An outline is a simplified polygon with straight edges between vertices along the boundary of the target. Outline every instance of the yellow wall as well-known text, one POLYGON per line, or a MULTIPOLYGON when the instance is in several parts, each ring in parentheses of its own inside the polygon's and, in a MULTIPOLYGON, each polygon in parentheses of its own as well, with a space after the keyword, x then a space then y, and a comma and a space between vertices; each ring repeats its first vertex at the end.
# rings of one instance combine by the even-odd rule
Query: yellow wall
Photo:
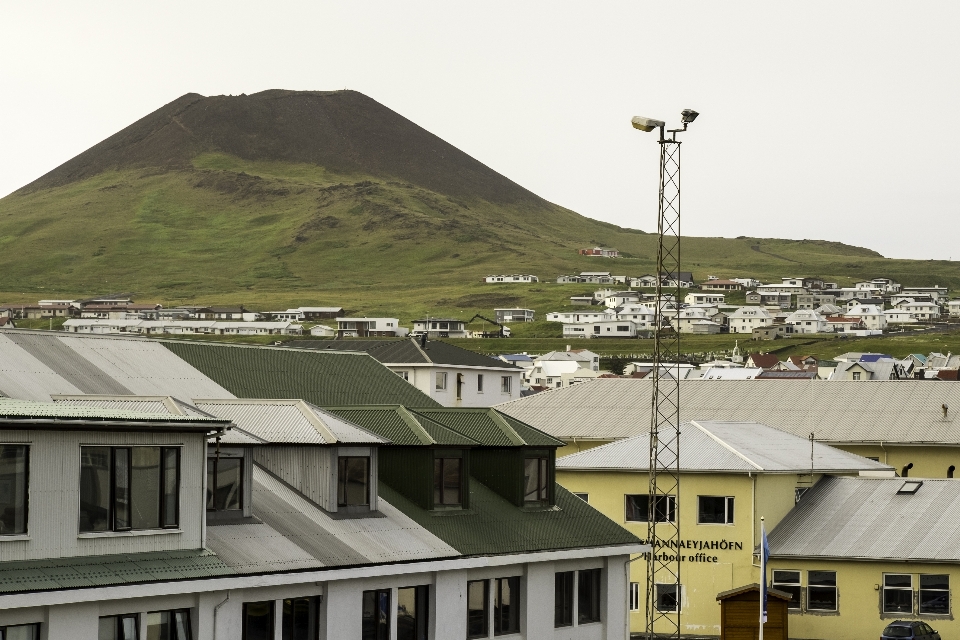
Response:
POLYGON ((880 462, 894 467, 897 473, 901 474, 903 467, 911 462, 915 465, 909 471, 909 476, 924 478, 946 478, 948 467, 952 465, 958 467, 955 477, 960 478, 960 447, 940 444, 934 445, 911 446, 883 444, 882 448, 879 444, 860 445, 856 444, 834 444, 835 447, 861 456, 878 458, 880 462))
POLYGON ((567 444, 557 450, 556 456, 559 457, 576 453, 590 449, 613 441, 611 440, 567 440, 567 444))

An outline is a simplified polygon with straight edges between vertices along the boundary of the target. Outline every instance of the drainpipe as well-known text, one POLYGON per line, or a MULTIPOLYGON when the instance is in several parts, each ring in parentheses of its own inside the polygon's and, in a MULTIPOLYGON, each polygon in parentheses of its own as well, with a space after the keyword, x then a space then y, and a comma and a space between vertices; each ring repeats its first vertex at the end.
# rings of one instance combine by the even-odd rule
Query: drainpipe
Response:
POLYGON ((213 640, 217 640, 217 616, 219 608, 228 602, 230 598, 230 592, 228 589, 226 598, 220 603, 214 607, 213 614, 213 640))
POLYGON ((756 525, 756 516, 757 508, 756 499, 757 493, 756 489, 758 476, 753 475, 751 471, 748 471, 748 477, 752 479, 752 509, 751 513, 752 527, 752 531, 751 562, 752 566, 759 568, 760 565, 754 563, 753 558, 753 549, 757 546, 756 525))

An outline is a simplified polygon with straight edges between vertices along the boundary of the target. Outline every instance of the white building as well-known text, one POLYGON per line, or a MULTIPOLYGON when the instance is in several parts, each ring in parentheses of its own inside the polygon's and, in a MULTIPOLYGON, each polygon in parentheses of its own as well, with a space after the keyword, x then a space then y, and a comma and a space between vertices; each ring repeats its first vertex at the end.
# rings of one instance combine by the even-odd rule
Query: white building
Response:
POLYGON ((654 310, 645 305, 635 304, 626 305, 618 309, 616 315, 616 320, 631 320, 637 325, 638 329, 652 328, 655 322, 654 310))
POLYGON ((324 325, 319 324, 310 328, 309 332, 311 336, 318 337, 332 337, 336 336, 336 330, 331 327, 324 325))
POLYGON ((950 300, 947 304, 948 309, 950 317, 956 317, 960 316, 960 299, 950 300))
POLYGON ((884 330, 887 326, 887 321, 882 308, 875 305, 858 305, 847 312, 847 316, 853 318, 859 318, 868 330, 884 330))
POLYGON ((641 299, 640 293, 635 291, 619 291, 607 295, 601 299, 602 303, 609 308, 615 308, 630 304, 638 304, 641 299))
POLYGON ((932 301, 936 302, 947 297, 948 291, 948 287, 935 286, 931 287, 903 287, 901 291, 904 296, 915 296, 919 297, 928 296, 932 301))
POLYGON ((689 305, 697 305, 712 304, 716 305, 725 303, 725 294, 705 293, 700 293, 694 292, 687 294, 684 298, 684 302, 689 305))
POLYGON ((533 322, 535 314, 534 309, 512 308, 499 308, 494 310, 496 320, 501 323, 522 322, 533 322))
POLYGON ((740 308, 728 315, 728 324, 730 333, 752 333, 753 329, 759 327, 773 324, 773 318, 766 308, 755 306, 746 306, 740 308))
POLYGON ((909 312, 898 309, 891 309, 883 311, 886 318, 887 325, 908 324, 913 324, 917 322, 916 318, 909 312))
POLYGON ((613 320, 609 321, 591 322, 576 324, 563 324, 563 337, 576 338, 632 338, 638 335, 638 325, 631 320, 613 320))
POLYGON ((343 317, 337 319, 337 338, 352 337, 401 337, 408 334, 409 330, 399 326, 399 318, 377 318, 359 317, 351 318, 343 317))
POLYGON ((649 288, 656 287, 657 281, 657 277, 653 275, 645 275, 638 277, 629 279, 629 286, 634 287, 638 287, 649 288))
POLYGON ((899 309, 908 313, 917 321, 929 321, 938 320, 941 315, 941 309, 939 305, 932 302, 918 301, 908 301, 904 300, 898 306, 899 309))
POLYGON ((793 333, 821 333, 826 331, 827 325, 825 318, 815 311, 811 309, 801 309, 790 314, 785 318, 785 323, 794 326, 793 333))
POLYGON ((513 274, 509 275, 489 275, 484 278, 484 283, 535 283, 539 281, 537 276, 528 274, 513 274))
POLYGON ((714 313, 709 313, 715 309, 708 309, 695 307, 681 310, 679 313, 671 322, 674 329, 680 333, 703 334, 713 334, 720 333, 721 329, 721 325, 713 320, 714 313))
POLYGON ((785 282, 784 283, 774 284, 766 284, 757 286, 755 290, 760 294, 783 293, 794 295, 809 293, 807 289, 801 285, 797 284, 789 284, 785 282))
POLYGON ((595 311, 588 311, 554 312, 546 314, 546 320, 552 322, 558 322, 566 324, 581 324, 591 322, 599 322, 616 320, 617 316, 616 312, 610 309, 599 309, 595 311))
POLYGON ((188 320, 84 319, 68 319, 63 325, 63 330, 75 333, 116 334, 126 333, 147 335, 168 334, 251 335, 302 335, 302 326, 291 322, 227 321, 203 320, 188 320))

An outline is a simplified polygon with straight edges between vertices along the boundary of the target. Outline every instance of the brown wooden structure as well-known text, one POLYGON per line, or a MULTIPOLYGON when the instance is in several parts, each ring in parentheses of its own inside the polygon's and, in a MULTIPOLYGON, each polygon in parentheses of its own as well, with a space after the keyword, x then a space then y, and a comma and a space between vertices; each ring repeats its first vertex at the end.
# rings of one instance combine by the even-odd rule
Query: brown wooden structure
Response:
MULTIPOLYGON (((759 639, 760 585, 755 583, 720 593, 716 595, 721 607, 721 640, 755 640, 759 639)), ((768 587, 767 592, 768 596, 767 605, 768 618, 763 628, 764 640, 788 640, 788 605, 792 595, 768 587)))

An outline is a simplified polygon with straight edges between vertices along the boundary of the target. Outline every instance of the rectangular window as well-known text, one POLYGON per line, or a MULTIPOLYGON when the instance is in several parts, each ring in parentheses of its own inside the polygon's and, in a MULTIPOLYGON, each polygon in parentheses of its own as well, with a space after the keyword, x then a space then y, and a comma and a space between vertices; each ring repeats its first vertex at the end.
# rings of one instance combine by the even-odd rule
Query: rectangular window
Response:
POLYGON ((404 370, 402 371, 398 371, 397 374, 399 376, 404 380, 409 382, 409 371, 404 370))
POLYGON ((462 504, 462 458, 434 458, 434 506, 457 506, 462 504))
POLYGON ((658 611, 663 612, 680 612, 680 599, 678 596, 678 585, 674 584, 655 584, 655 605, 658 611))
POLYGON ((629 589, 629 611, 640 611, 640 606, 639 583, 635 582, 630 582, 629 589))
POLYGON ((356 457, 340 456, 338 460, 338 507, 357 506, 364 506, 370 503, 369 487, 370 457, 356 457))
POLYGON ((81 532, 116 531, 140 529, 177 528, 179 515, 180 451, 178 447, 85 447, 81 448, 79 528, 81 532))
POLYGON ((564 627, 573 625, 573 601, 575 572, 570 571, 566 572, 559 572, 555 574, 555 627, 564 627))
POLYGON ((801 607, 801 595, 800 572, 796 571, 774 570, 772 573, 772 581, 771 586, 792 596, 787 608, 799 610, 801 607))
POLYGON ((508 578, 499 578, 494 580, 494 635, 504 635, 520 632, 520 607, 519 603, 520 593, 520 577, 510 577, 508 578))
MULTIPOLYGON (((628 495, 625 498, 625 521, 630 522, 649 522, 649 496, 645 494, 628 495)), ((655 504, 655 516, 657 522, 673 522, 675 518, 675 496, 662 495, 657 497, 655 504)))
POLYGON ((125 615, 109 616, 99 618, 99 623, 98 640, 139 640, 138 625, 139 616, 136 614, 127 614, 125 615))
POLYGON ((483 393, 483 374, 478 374, 477 379, 477 392, 479 393, 483 393))
POLYGON ((524 459, 524 502, 528 504, 537 503, 544 503, 549 500, 548 491, 548 459, 544 457, 532 457, 524 459))
POLYGON ((484 580, 468 581, 467 586, 467 638, 482 638, 488 636, 488 581, 484 580))
POLYGON ((575 492, 572 494, 579 498, 585 502, 589 503, 589 494, 587 493, 575 492))
POLYGON ((601 621, 600 597, 601 593, 601 569, 590 569, 578 571, 578 589, 577 593, 578 609, 578 625, 601 621))
MULTIPOLYGON (((169 611, 148 612, 146 616, 146 635, 149 640, 191 640, 190 610, 173 610, 169 611)), ((250 639, 259 640, 260 636, 254 636, 250 639)), ((272 639, 272 626, 270 627, 271 634, 268 638, 272 639)), ((272 620, 272 602, 270 602, 271 609, 271 622, 272 620)), ((244 635, 244 640, 247 640, 248 636, 244 635)))
POLYGON ((40 636, 40 626, 38 622, 33 624, 20 625, 0 627, 0 640, 39 640, 40 636))
POLYGON ((29 451, 27 446, 17 445, 0 445, 0 535, 8 535, 25 534, 27 530, 28 486, 28 459, 29 451))
POLYGON ((919 579, 919 614, 950 615, 950 601, 949 574, 920 574, 919 579))
POLYGON ((362 595, 362 621, 361 640, 389 640, 390 624, 390 589, 385 589, 364 591, 362 595))
POLYGON ((913 614, 913 587, 911 574, 883 574, 883 613, 899 613, 913 614))
POLYGON ((734 520, 734 497, 698 496, 698 524, 733 524, 734 520))
POLYGON ((437 372, 436 375, 435 386, 436 390, 446 390, 447 386, 447 373, 443 372, 437 372))
POLYGON ((242 458, 222 458, 212 457, 207 459, 207 501, 206 510, 211 511, 238 510, 242 509, 242 485, 243 471, 242 458))
POLYGON ((836 611, 838 601, 836 571, 808 571, 807 606, 808 611, 836 611))
POLYGON ((509 376, 501 376, 501 392, 503 393, 510 394, 512 391, 512 378, 509 376))
POLYGON ((282 621, 282 640, 312 640, 318 636, 317 598, 296 598, 283 600, 282 621))
POLYGON ((399 588, 397 592, 397 631, 396 640, 428 640, 428 608, 429 586, 423 584, 422 586, 399 588))

